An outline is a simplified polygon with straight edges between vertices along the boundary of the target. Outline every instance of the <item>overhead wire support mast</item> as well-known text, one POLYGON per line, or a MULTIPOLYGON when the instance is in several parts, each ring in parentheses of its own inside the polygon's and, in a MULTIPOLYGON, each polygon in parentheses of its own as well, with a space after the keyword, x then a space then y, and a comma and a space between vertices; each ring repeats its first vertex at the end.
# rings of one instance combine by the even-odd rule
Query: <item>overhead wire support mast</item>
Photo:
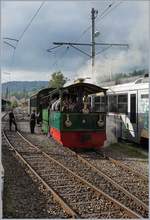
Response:
MULTIPOLYGON (((96 38, 95 31, 95 20, 98 14, 98 11, 93 8, 92 7, 91 13, 92 25, 91 42, 92 43, 85 43, 69 42, 53 42, 54 45, 58 45, 55 47, 53 47, 49 49, 47 49, 47 52, 52 52, 50 51, 60 46, 67 45, 75 49, 88 56, 92 59, 92 74, 93 72, 93 71, 95 63, 95 56, 99 54, 113 46, 128 47, 130 46, 128 44, 114 43, 107 43, 99 42, 101 43, 95 42, 95 36, 96 38), (90 46, 91 48, 91 55, 77 47, 78 46, 90 46), (96 44, 98 46, 108 46, 108 47, 104 49, 97 53, 95 52, 95 48, 96 44)), ((110 6, 111 8, 111 5, 110 6)))
POLYGON ((93 73, 93 69, 95 61, 95 18, 96 18, 98 14, 98 10, 95 10, 93 7, 91 11, 92 26, 92 40, 91 38, 92 42, 92 52, 91 50, 92 56, 92 71, 93 73))

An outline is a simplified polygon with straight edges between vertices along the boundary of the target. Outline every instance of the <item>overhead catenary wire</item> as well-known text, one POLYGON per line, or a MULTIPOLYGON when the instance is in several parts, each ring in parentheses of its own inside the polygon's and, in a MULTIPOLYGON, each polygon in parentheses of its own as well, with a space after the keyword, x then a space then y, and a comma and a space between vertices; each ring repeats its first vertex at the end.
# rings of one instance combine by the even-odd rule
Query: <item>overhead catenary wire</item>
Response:
MULTIPOLYGON (((121 0, 121 1, 117 3, 118 2, 114 2, 108 5, 106 8, 100 15, 97 19, 97 24, 99 22, 106 16, 114 9, 118 7, 123 1, 124 0, 121 0), (115 4, 116 3, 118 4, 115 4)), ((77 40, 76 41, 80 39, 91 29, 92 25, 89 25, 81 34, 77 40)))
POLYGON ((97 23, 100 21, 111 12, 113 11, 111 10, 113 10, 119 6, 119 5, 123 3, 123 0, 122 0, 115 5, 113 6, 115 7, 110 8, 110 10, 104 14, 104 15, 99 18, 101 19, 97 19, 97 23), (98 22, 98 20, 99 20, 99 21, 98 22))
POLYGON ((4 39, 15 41, 16 41, 16 46, 14 46, 9 43, 5 41, 4 43, 9 45, 9 46, 13 47, 14 51, 13 51, 11 64, 10 68, 12 69, 14 62, 15 53, 20 42, 26 32, 31 25, 33 21, 38 14, 41 9, 45 3, 47 1, 42 1, 42 2, 34 14, 29 22, 26 26, 25 28, 18 39, 17 39, 6 37, 4 39))
MULTIPOLYGON (((109 14, 110 12, 111 11, 117 7, 121 4, 123 0, 120 1, 120 2, 116 4, 116 1, 108 5, 105 10, 101 13, 99 18, 96 20, 100 20, 98 21, 102 20, 105 16, 109 14), (112 7, 113 6, 115 7, 112 7)), ((91 26, 87 26, 89 27, 85 29, 80 36, 76 41, 80 39, 81 39, 82 36, 90 29, 92 25, 89 25, 91 26)), ((104 49, 99 52, 98 53, 98 54, 101 53, 111 47, 112 45, 104 49)), ((57 59, 52 66, 57 65, 58 65, 58 59, 57 59)), ((58 48, 56 47, 51 47, 53 48, 48 49, 47 52, 51 52, 51 49, 54 50, 52 49, 58 48)), ((57 45, 59 46, 57 47, 61 46, 60 47, 64 45, 62 43, 61 45, 57 45)), ((59 58, 59 60, 61 59, 63 58, 59 58)), ((63 56, 64 57, 66 54, 63 56)))
MULTIPOLYGON (((104 14, 105 16, 105 13, 116 3, 115 0, 112 4, 111 2, 100 15, 101 18, 104 14)), ((81 39, 81 37, 91 28, 91 24, 90 26, 87 27, 89 28, 87 28, 82 32, 80 36, 76 41, 80 39, 81 39)), ((58 45, 58 46, 50 48, 51 49, 47 49, 47 52, 53 52, 51 50, 55 49, 55 48, 63 46, 64 45, 58 45)), ((52 68, 53 66, 58 64, 57 58, 54 58, 57 60, 52 64, 52 68)), ((64 55, 65 56, 67 53, 64 55)))
POLYGON ((40 5, 38 9, 36 11, 27 25, 23 31, 19 38, 19 41, 22 39, 25 33, 28 29, 37 15, 45 3, 47 1, 43 1, 40 5))
MULTIPOLYGON (((61 62, 65 57, 68 52, 70 47, 68 46, 67 46, 64 52, 65 53, 62 53, 60 60, 61 58, 61 62)), ((64 64, 64 63, 63 62, 63 64, 64 64)))
POLYGON ((100 54, 108 49, 112 47, 112 45, 109 45, 109 46, 96 53, 96 55, 100 54))
MULTIPOLYGON (((104 9, 104 10, 100 15, 98 19, 101 18, 112 6, 117 2, 114 2, 110 4, 105 8, 107 9, 104 9)), ((89 25, 81 34, 77 40, 81 39, 86 32, 87 34, 87 30, 88 31, 91 29, 92 25, 89 25)))
POLYGON ((6 41, 4 41, 4 43, 10 46, 14 49, 16 49, 16 47, 8 42, 6 41))
POLYGON ((10 40, 18 42, 20 40, 16 39, 7 37, 5 37, 2 39, 9 40, 10 40))
POLYGON ((62 52, 60 57, 56 58, 56 60, 52 65, 52 67, 56 65, 57 66, 59 65, 57 64, 61 61, 60 60, 62 61, 66 55, 69 49, 68 45, 63 52, 62 52), (59 58, 59 62, 58 60, 59 58))
MULTIPOLYGON (((114 3, 109 4, 106 8, 101 14, 100 17, 102 17, 110 8, 111 7, 117 2, 112 2, 114 3)), ((81 39, 81 38, 91 27, 91 25, 89 26, 82 32, 80 36, 76 41, 80 39, 81 39)), ((57 58, 56 61, 53 63, 52 68, 54 65, 58 65, 58 63, 57 58)), ((49 52, 51 52, 51 49, 54 49, 52 48, 47 50, 49 52)), ((60 47, 63 45, 59 45, 60 47)), ((66 56, 67 52, 66 54, 63 56, 66 56)))

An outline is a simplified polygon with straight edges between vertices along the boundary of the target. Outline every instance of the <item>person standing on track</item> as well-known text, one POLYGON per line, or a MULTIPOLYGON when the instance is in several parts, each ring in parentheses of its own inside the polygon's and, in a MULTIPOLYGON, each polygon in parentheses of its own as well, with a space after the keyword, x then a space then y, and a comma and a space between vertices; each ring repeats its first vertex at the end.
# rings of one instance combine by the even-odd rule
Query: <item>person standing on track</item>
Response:
POLYGON ((35 111, 34 109, 32 113, 31 112, 30 123, 30 127, 31 133, 34 133, 35 126, 36 122, 36 118, 35 111))
POLYGON ((16 125, 15 126, 15 131, 17 131, 17 126, 14 115, 13 110, 12 108, 9 113, 9 130, 11 131, 12 124, 16 125))

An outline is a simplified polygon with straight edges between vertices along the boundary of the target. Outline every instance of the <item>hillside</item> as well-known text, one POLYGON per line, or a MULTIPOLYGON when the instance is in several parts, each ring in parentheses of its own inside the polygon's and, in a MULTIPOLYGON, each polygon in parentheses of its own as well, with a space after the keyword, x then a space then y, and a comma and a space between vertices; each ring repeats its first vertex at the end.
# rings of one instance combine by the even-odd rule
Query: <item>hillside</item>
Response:
POLYGON ((48 86, 48 81, 14 81, 10 82, 2 83, 2 92, 4 92, 5 93, 7 89, 7 87, 9 88, 11 92, 23 92, 25 90, 29 92, 35 90, 39 90, 37 89, 43 88, 48 86))
POLYGON ((8 92, 12 97, 13 95, 17 97, 18 95, 18 98, 22 98, 25 94, 27 96, 33 93, 34 92, 46 87, 48 87, 48 81, 11 81, 13 82, 2 83, 2 96, 5 97, 8 95, 8 92))

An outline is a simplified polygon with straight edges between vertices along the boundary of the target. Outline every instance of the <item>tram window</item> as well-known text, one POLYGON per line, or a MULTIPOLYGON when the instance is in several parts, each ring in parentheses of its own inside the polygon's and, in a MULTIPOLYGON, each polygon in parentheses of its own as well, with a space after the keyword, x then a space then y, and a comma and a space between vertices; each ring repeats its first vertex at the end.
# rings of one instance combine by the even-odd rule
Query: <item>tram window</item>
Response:
POLYGON ((105 98, 106 97, 102 96, 100 98, 100 112, 105 112, 105 98))
POLYGON ((96 96, 95 99, 95 106, 94 111, 97 112, 105 112, 105 97, 103 96, 96 96))
POLYGON ((100 96, 95 96, 94 99, 94 106, 93 111, 95 112, 99 112, 100 110, 100 96))
POLYGON ((148 99, 149 95, 150 94, 141 94, 141 99, 148 99))
POLYGON ((100 110, 100 104, 95 104, 94 112, 95 110, 95 112, 99 112, 100 110))
POLYGON ((30 104, 32 107, 36 107, 37 105, 37 99, 32 99, 30 100, 30 104))
POLYGON ((109 108, 109 112, 117 112, 117 96, 115 95, 110 95, 108 98, 109 102, 108 100, 109 105, 108 108, 109 108))
POLYGON ((118 95, 118 112, 121 113, 127 113, 127 105, 128 101, 127 98, 127 94, 123 94, 125 95, 118 95))
POLYGON ((96 102, 100 103, 100 96, 96 96, 95 99, 95 103, 98 103, 96 102))
POLYGON ((130 99, 130 120, 132 123, 136 123, 136 94, 131 94, 130 99))

